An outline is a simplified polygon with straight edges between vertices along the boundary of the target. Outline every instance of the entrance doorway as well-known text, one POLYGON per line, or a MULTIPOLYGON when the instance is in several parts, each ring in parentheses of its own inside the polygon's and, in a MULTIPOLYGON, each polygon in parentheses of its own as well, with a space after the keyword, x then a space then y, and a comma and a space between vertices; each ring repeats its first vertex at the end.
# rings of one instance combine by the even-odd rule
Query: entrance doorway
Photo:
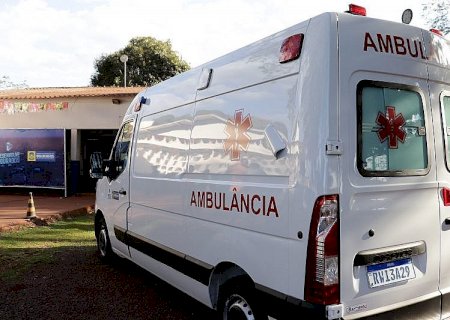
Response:
POLYGON ((91 178, 89 174, 90 164, 90 157, 93 152, 101 152, 103 159, 108 159, 110 154, 111 149, 114 142, 117 130, 106 130, 81 130, 81 148, 80 173, 78 191, 81 192, 95 192, 96 179, 91 178))

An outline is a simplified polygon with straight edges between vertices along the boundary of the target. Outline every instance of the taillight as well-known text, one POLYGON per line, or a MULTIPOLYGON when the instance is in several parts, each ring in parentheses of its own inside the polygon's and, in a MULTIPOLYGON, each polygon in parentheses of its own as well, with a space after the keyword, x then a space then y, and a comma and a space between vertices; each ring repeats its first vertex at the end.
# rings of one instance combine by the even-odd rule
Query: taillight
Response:
POLYGON ((442 197, 444 206, 450 206, 450 189, 446 188, 443 188, 442 191, 442 197))
POLYGON ((308 244, 305 283, 305 300, 312 303, 322 304, 326 305, 339 303, 340 298, 339 283, 339 207, 337 195, 326 195, 318 198, 315 203, 311 220, 308 244))
POLYGON ((366 9, 364 7, 353 4, 350 4, 349 6, 349 10, 347 12, 355 15, 366 16, 366 9))

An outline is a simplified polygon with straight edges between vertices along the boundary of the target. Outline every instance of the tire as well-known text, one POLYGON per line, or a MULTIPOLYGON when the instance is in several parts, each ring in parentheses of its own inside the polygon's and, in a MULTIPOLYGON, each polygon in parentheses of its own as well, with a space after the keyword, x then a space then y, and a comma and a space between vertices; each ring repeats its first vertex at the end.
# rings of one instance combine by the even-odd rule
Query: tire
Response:
POLYGON ((254 290, 247 288, 241 288, 237 286, 230 286, 232 287, 225 288, 223 294, 221 294, 222 298, 219 307, 219 312, 222 320, 267 320, 268 317, 262 306, 258 304, 254 290))
POLYGON ((98 221, 97 231, 97 247, 99 256, 101 260, 105 262, 109 261, 113 258, 114 254, 112 250, 110 240, 106 223, 105 219, 101 216, 98 221))

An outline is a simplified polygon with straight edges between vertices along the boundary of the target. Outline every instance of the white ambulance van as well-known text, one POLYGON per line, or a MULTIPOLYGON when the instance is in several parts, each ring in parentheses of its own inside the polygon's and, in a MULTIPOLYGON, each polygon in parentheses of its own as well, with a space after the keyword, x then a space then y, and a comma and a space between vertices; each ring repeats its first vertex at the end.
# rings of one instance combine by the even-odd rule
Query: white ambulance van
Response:
POLYGON ((145 90, 136 97, 128 109, 108 160, 103 161, 103 176, 97 183, 95 228, 100 255, 105 259, 114 254, 127 258, 208 306, 218 310, 222 319, 267 319, 268 315, 278 319, 442 319, 450 317, 450 86, 450 45, 444 37, 409 25, 379 20, 348 13, 324 13, 145 90))

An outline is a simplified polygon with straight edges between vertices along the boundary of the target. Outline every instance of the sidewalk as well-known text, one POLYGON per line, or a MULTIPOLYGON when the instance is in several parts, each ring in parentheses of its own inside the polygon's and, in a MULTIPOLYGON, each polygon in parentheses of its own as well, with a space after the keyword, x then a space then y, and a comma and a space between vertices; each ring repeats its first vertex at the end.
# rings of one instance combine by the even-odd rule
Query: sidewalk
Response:
MULTIPOLYGON (((66 215, 75 214, 87 213, 94 210, 95 194, 82 194, 68 197, 67 198, 55 196, 33 196, 36 213, 37 216, 42 219, 59 218, 66 215)), ((22 225, 33 225, 31 222, 25 219, 27 212, 29 196, 27 195, 0 195, 0 232, 14 229, 22 225)))

